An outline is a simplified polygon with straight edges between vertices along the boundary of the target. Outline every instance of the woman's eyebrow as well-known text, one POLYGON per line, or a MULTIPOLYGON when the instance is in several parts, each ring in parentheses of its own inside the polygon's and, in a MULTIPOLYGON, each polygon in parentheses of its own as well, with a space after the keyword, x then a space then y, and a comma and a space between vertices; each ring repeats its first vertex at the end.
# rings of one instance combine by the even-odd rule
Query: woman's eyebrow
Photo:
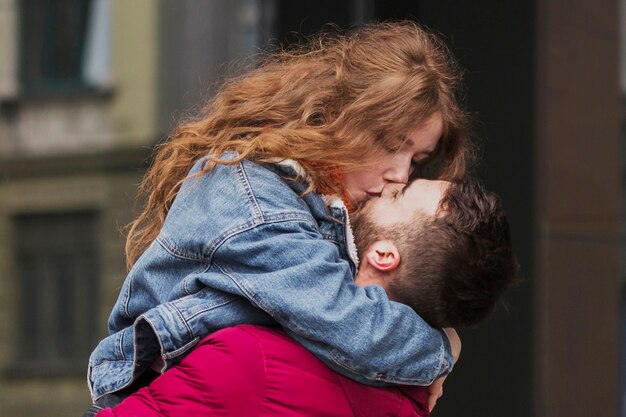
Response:
MULTIPOLYGON (((421 154, 425 154, 428 156, 430 156, 435 152, 436 148, 435 146, 435 149, 428 150, 424 150, 419 152, 421 154)), ((411 147, 415 145, 415 143, 413 140, 409 139, 408 138, 405 142, 405 145, 408 145, 406 146, 411 147)))

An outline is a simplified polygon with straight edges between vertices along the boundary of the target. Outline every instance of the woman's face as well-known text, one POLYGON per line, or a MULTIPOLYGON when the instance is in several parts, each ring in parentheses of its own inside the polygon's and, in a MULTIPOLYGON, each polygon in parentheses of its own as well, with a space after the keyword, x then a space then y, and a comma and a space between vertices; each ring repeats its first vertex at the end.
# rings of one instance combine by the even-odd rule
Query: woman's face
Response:
POLYGON ((344 172, 344 186, 352 203, 357 204, 361 203, 372 197, 380 196, 384 186, 389 183, 406 183, 415 164, 427 159, 434 151, 443 132, 443 123, 440 113, 435 113, 411 133, 400 149, 393 153, 383 153, 370 167, 344 172))

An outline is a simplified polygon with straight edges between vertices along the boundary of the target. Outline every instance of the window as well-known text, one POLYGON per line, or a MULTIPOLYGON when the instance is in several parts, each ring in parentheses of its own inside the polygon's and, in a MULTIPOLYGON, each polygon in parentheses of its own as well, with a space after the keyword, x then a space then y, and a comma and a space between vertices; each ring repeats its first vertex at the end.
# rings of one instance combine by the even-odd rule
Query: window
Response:
POLYGON ((22 91, 27 94, 45 93, 99 87, 107 81, 109 61, 109 0, 21 0, 21 43, 20 74, 22 91))
POLYGON ((19 374, 64 374, 84 373, 87 359, 97 340, 95 320, 98 312, 98 278, 99 274, 96 237, 97 215, 93 211, 57 214, 22 215, 15 217, 16 254, 19 295, 18 336, 18 356, 15 367, 19 374))

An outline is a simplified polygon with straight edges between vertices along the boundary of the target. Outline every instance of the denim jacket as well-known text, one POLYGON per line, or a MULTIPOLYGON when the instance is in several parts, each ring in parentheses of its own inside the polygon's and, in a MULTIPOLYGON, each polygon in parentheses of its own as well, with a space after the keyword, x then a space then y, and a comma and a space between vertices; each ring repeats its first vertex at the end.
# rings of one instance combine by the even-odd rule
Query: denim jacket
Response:
POLYGON ((136 262, 126 278, 109 320, 109 336, 101 341, 89 358, 88 383, 94 400, 130 385, 135 378, 160 359, 163 372, 177 362, 205 336, 219 329, 240 324, 279 325, 332 369, 355 380, 372 385, 391 383, 428 385, 437 377, 448 373, 452 367, 452 356, 447 338, 441 330, 432 328, 407 306, 389 301, 384 290, 376 285, 361 287, 354 284, 355 265, 350 261, 346 247, 347 212, 343 209, 329 206, 314 192, 302 196, 306 183, 286 179, 296 173, 284 167, 257 164, 248 160, 232 165, 218 165, 208 173, 194 176, 201 169, 204 159, 195 164, 173 203, 159 235, 136 262))

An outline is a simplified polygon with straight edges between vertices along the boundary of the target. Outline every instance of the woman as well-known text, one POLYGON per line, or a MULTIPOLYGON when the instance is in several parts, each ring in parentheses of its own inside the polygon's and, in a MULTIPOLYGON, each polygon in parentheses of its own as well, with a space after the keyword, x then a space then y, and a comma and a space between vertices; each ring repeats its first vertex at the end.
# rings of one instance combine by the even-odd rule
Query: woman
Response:
POLYGON ((411 22, 371 24, 349 35, 315 39, 304 49, 273 54, 255 70, 227 82, 195 120, 182 124, 158 150, 139 193, 147 199, 143 212, 131 226, 127 243, 127 257, 130 270, 109 321, 110 335, 100 343, 90 358, 89 383, 93 399, 103 404, 109 396, 137 389, 133 383, 150 368, 162 372, 182 359, 204 336, 222 328, 240 324, 282 325, 286 332, 333 369, 357 381, 372 384, 380 382, 426 385, 451 371, 452 359, 448 339, 440 329, 433 329, 411 310, 384 297, 374 300, 352 282, 357 261, 351 246, 348 212, 370 197, 379 194, 387 182, 406 182, 413 169, 429 165, 437 167, 440 178, 451 178, 463 173, 472 155, 465 116, 455 98, 459 75, 451 55, 438 39, 411 22))

